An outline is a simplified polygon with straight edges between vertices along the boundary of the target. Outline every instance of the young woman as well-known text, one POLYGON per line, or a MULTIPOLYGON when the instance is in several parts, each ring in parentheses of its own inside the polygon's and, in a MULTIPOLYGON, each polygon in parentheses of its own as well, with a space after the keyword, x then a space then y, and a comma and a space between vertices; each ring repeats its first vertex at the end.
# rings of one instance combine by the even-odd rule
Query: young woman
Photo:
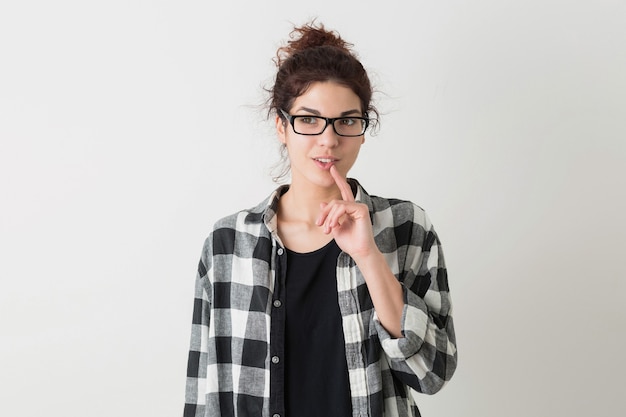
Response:
POLYGON ((355 180, 346 177, 355 162, 376 109, 371 104, 372 90, 366 71, 339 35, 312 24, 296 28, 286 46, 279 49, 277 57, 278 72, 271 92, 270 111, 275 118, 277 137, 287 150, 291 183, 280 187, 262 203, 218 221, 204 245, 197 277, 184 416, 294 417, 319 416, 419 416, 415 393, 436 393, 454 374, 457 355, 446 269, 438 237, 424 211, 410 202, 372 196, 355 180))

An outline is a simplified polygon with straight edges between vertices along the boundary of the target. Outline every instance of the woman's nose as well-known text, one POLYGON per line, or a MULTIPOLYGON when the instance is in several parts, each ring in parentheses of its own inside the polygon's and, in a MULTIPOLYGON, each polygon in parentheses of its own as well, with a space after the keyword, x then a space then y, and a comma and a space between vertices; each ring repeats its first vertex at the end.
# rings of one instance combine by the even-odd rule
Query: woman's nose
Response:
POLYGON ((319 135, 317 137, 318 144, 323 145, 329 147, 333 147, 338 145, 339 141, 339 137, 334 130, 332 124, 328 124, 323 132, 319 135))

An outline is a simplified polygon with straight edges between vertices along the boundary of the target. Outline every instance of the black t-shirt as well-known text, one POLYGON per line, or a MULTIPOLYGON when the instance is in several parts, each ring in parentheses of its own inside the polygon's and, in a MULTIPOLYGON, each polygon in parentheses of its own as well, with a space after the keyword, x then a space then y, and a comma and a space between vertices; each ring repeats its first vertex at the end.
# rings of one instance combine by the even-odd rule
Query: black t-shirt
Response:
POLYGON ((285 397, 286 417, 318 417, 322 416, 347 417, 352 415, 351 400, 341 316, 338 303, 336 273, 337 259, 341 251, 334 240, 322 248, 313 252, 302 254, 287 250, 286 298, 285 397))

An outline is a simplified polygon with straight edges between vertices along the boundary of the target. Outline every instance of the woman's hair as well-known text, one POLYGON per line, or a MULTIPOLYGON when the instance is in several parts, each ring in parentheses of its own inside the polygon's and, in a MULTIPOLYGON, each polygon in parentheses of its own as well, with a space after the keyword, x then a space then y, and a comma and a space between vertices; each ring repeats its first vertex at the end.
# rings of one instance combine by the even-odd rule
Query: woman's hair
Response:
POLYGON ((279 48, 274 61, 278 68, 274 85, 269 91, 271 96, 269 110, 283 117, 279 109, 289 110, 297 97, 301 95, 315 82, 333 81, 349 88, 360 98, 363 115, 373 116, 374 122, 377 120, 378 112, 371 102, 373 91, 368 75, 363 66, 351 49, 353 45, 343 40, 336 32, 326 30, 323 25, 312 22, 299 27, 294 28, 286 45, 279 48))
MULTIPOLYGON (((363 66, 351 49, 353 45, 343 40, 336 32, 326 30, 322 24, 317 24, 313 21, 300 27, 295 27, 289 35, 290 39, 285 46, 280 47, 277 51, 274 61, 278 68, 273 87, 268 89, 269 97, 268 115, 276 114, 284 120, 284 116, 279 109, 290 110, 296 98, 305 93, 312 83, 317 82, 331 81, 348 87, 359 97, 363 114, 371 119, 370 126, 377 127, 379 114, 372 102, 373 90, 367 73, 363 66)), ((275 179, 277 181, 289 171, 287 166, 275 179)), ((283 159, 286 152, 283 148, 283 159)))

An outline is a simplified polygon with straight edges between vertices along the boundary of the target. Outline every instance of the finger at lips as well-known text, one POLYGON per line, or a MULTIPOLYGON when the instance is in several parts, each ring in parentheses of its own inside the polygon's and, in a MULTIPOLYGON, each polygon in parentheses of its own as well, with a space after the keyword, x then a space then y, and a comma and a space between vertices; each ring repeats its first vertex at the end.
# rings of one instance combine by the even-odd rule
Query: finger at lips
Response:
POLYGON ((337 168, 333 165, 330 169, 330 173, 337 185, 341 193, 342 199, 345 201, 354 201, 354 200, 350 186, 337 170, 337 168))

